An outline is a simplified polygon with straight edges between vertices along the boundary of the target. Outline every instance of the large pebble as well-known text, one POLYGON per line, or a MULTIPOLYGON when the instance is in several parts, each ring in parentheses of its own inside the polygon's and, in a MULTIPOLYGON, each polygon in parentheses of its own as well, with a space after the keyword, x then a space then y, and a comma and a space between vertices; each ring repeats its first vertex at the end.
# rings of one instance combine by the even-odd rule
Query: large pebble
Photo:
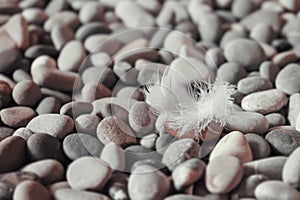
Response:
POLYGON ((69 116, 56 114, 44 114, 38 116, 34 118, 28 123, 27 128, 28 128, 34 132, 45 133, 46 133, 53 136, 59 138, 57 139, 61 139, 63 138, 72 131, 74 127, 74 123, 72 119, 69 116))
POLYGON ((279 154, 288 156, 289 155, 298 147, 300 146, 300 132, 296 130, 290 130, 276 129, 278 130, 273 130, 268 133, 265 137, 266 141, 269 143, 272 148, 272 150, 279 154))
POLYGON ((64 200, 68 199, 77 200, 81 200, 85 199, 90 200, 108 200, 110 199, 106 196, 102 194, 94 192, 77 190, 66 188, 64 189, 60 189, 54 192, 54 196, 53 194, 55 200, 64 200))
POLYGON ((239 158, 242 163, 248 162, 253 160, 251 149, 247 140, 243 133, 236 131, 232 131, 234 132, 229 133, 222 138, 216 145, 210 155, 210 161, 219 156, 225 155, 229 155, 234 156, 238 158, 239 158))
POLYGON ((96 138, 87 134, 77 133, 73 134, 71 134, 66 137, 63 141, 63 148, 64 152, 67 156, 69 158, 72 160, 85 156, 92 156, 99 157, 104 145, 96 138))
POLYGON ((281 90, 276 89, 273 89, 269 90, 257 92, 250 94, 243 98, 241 105, 244 110, 249 111, 257 112, 263 114, 274 112, 279 110, 285 105, 287 101, 287 97, 286 96, 281 90))
POLYGON ((284 67, 278 74, 275 81, 276 87, 284 92, 289 95, 300 92, 300 65, 296 64, 292 63, 294 64, 290 64, 284 67))
POLYGON ((108 164, 101 160, 97 158, 93 157, 81 157, 71 163, 68 168, 66 176, 68 182, 72 188, 72 189, 81 190, 101 190, 109 179, 111 175, 112 171, 108 164))
POLYGON ((272 87, 272 83, 268 80, 257 76, 253 76, 251 77, 247 77, 240 80, 237 85, 237 89, 240 93, 245 94, 249 94, 255 92, 271 89, 272 87))
POLYGON ((242 164, 239 159, 233 156, 227 155, 224 155, 216 157, 215 158, 211 160, 207 166, 205 175, 206 177, 205 181, 207 189, 212 193, 215 193, 220 194, 229 192, 239 184, 243 176, 243 169, 242 164))
POLYGON ((120 147, 113 143, 109 143, 105 145, 101 153, 101 154, 100 158, 104 161, 108 163, 113 170, 123 171, 125 168, 125 164, 126 160, 125 159, 125 155, 124 150, 120 147))
POLYGON ((14 107, 8 108, 5 109, 2 109, 0 113, 2 122, 7 125, 14 128, 17 128, 25 126, 28 124, 30 120, 36 116, 36 114, 34 110, 28 107, 18 106, 14 107))
POLYGON ((269 156, 271 151, 270 145, 269 145, 267 141, 264 140, 264 138, 257 134, 249 133, 250 134, 246 134, 245 136, 248 142, 252 152, 253 158, 255 160, 265 158, 269 156))
POLYGON ((51 200, 51 196, 49 192, 44 186, 37 182, 35 181, 27 180, 16 186, 13 196, 13 199, 16 200, 41 200, 39 199, 47 200, 51 200))
POLYGON ((103 144, 107 144, 111 142, 113 142, 117 144, 117 145, 124 146, 131 144, 135 144, 136 142, 136 138, 134 134, 127 124, 118 118, 113 116, 114 117, 107 117, 102 120, 99 124, 97 128, 97 134, 99 139, 103 144))
POLYGON ((299 189, 300 187, 300 147, 298 147, 298 148, 294 150, 287 160, 283 168, 282 175, 282 177, 283 181, 289 184, 294 187, 299 189))
POLYGON ((267 121, 266 117, 261 114, 253 112, 246 112, 240 111, 242 112, 235 112, 228 116, 226 120, 226 129, 229 131, 239 131, 243 133, 255 133, 262 134, 266 132, 268 130, 269 126, 268 119, 267 121))
POLYGON ((40 88, 33 82, 30 80, 25 80, 16 84, 16 86, 14 87, 12 95, 15 102, 19 105, 31 106, 35 106, 42 96, 40 88))
POLYGON ((300 199, 300 193, 295 189, 291 186, 286 183, 279 181, 265 181, 257 186, 255 190, 255 197, 259 200, 267 199, 278 200, 295 200, 300 199))
POLYGON ((236 62, 246 68, 244 69, 251 70, 256 70, 258 69, 260 64, 265 60, 265 54, 262 48, 257 42, 247 39, 236 39, 230 42, 225 46, 224 53, 226 59, 231 62, 236 62))
POLYGON ((240 65, 236 63, 227 62, 220 66, 218 70, 217 71, 217 79, 223 81, 233 84, 239 83, 238 82, 238 81, 246 76, 247 74, 246 70, 240 65))
POLYGON ((283 156, 277 156, 273 157, 265 158, 250 162, 244 164, 244 174, 245 176, 249 176, 255 174, 262 174, 268 177, 269 179, 274 180, 281 180, 282 178, 282 176, 281 176, 284 165, 287 159, 287 157, 283 156))

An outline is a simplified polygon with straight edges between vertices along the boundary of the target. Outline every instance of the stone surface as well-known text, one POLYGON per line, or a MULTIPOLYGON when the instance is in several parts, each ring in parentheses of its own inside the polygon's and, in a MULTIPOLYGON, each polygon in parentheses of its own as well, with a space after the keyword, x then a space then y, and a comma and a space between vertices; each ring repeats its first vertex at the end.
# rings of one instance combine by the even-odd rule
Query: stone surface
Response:
POLYGON ((13 195, 13 199, 18 200, 41 200, 39 199, 50 200, 51 198, 51 196, 49 192, 46 188, 36 181, 27 180, 17 185, 17 186, 13 195))
POLYGON ((29 122, 30 120, 36 116, 36 114, 34 110, 28 107, 19 106, 15 106, 17 107, 13 107, 4 109, 1 110, 0 114, 2 122, 7 125, 14 128, 18 128, 26 126, 29 122))
POLYGON ((300 162, 299 163, 300 157, 300 147, 298 147, 298 148, 294 150, 287 160, 283 168, 282 175, 282 177, 283 181, 296 188, 299 188, 300 186, 300 166, 299 168, 300 162))
POLYGON ((277 76, 275 81, 276 87, 277 88, 281 90, 287 94, 290 95, 297 93, 300 91, 300 86, 299 79, 300 75, 299 68, 300 70, 300 65, 296 64, 289 64, 280 71, 277 76))

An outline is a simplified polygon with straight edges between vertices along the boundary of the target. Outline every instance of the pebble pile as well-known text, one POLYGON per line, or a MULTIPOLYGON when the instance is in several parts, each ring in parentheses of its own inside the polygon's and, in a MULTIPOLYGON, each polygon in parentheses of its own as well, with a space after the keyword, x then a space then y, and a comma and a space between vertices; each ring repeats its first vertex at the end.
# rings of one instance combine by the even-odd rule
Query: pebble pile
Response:
POLYGON ((1 0, 0 6, 0 200, 131 200, 300 200, 300 0, 83 0, 1 0), (221 80, 236 86, 237 93, 233 96, 235 105, 233 113, 226 118, 226 125, 221 134, 216 136, 206 135, 205 141, 195 140, 192 135, 187 134, 181 139, 175 131, 166 127, 164 116, 160 116, 145 102, 143 88, 155 75, 162 76, 167 66, 178 72, 178 77, 169 81, 172 87, 178 87, 182 76, 197 80, 221 80))

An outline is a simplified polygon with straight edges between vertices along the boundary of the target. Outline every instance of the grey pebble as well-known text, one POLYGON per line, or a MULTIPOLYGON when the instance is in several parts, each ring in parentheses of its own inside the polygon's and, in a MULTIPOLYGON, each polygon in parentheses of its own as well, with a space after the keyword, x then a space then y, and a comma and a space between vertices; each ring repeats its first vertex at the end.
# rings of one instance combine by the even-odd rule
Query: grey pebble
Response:
POLYGON ((270 127, 272 127, 281 126, 286 124, 286 120, 283 115, 282 115, 279 113, 272 113, 270 114, 269 114, 265 116, 267 119, 269 123, 270 127))
POLYGON ((268 43, 269 43, 274 39, 275 35, 274 31, 272 27, 273 26, 271 26, 267 24, 261 23, 262 24, 258 24, 251 30, 250 37, 254 39, 259 42, 268 43))
POLYGON ((154 149, 155 147, 156 141, 158 137, 158 135, 156 134, 151 134, 147 135, 141 138, 140 142, 141 146, 151 149, 154 149))
POLYGON ((237 85, 237 89, 240 93, 248 95, 246 94, 248 94, 260 91, 267 90, 272 88, 272 84, 269 80, 262 78, 258 76, 254 76, 252 77, 247 77, 240 80, 239 81, 237 85))
POLYGON ((87 102, 86 102, 75 101, 64 104, 60 109, 60 114, 63 115, 67 115, 71 117, 71 118, 75 118, 79 116, 80 115, 85 114, 89 114, 93 111, 93 107, 92 104, 87 102))
POLYGON ((108 88, 112 88, 115 84, 117 82, 117 78, 116 76, 110 68, 101 66, 95 66, 93 67, 92 67, 85 69, 82 75, 82 79, 84 84, 86 85, 88 83, 101 83, 108 88))
POLYGON ((22 137, 23 139, 27 141, 28 140, 30 136, 34 134, 30 129, 23 127, 22 127, 18 129, 13 132, 13 135, 16 136, 22 137))
POLYGON ((89 36, 97 34, 110 34, 111 32, 111 30, 105 25, 99 22, 91 22, 83 25, 78 28, 75 34, 75 38, 82 41, 86 40, 89 36))
POLYGON ((84 100, 91 103, 92 102, 95 100, 107 97, 111 97, 112 95, 112 94, 111 90, 107 88, 107 87, 100 83, 86 83, 81 90, 82 94, 84 100))
POLYGON ((135 67, 134 69, 129 63, 121 61, 114 64, 113 69, 114 73, 120 78, 121 82, 122 80, 125 84, 132 85, 138 84, 137 83, 136 79, 137 81, 138 72, 135 67))
POLYGON ((165 134, 163 134, 158 137, 155 144, 156 151, 160 153, 160 154, 164 154, 165 150, 169 147, 168 146, 177 140, 178 139, 173 136, 167 133, 165 134))
POLYGON ((296 62, 298 60, 298 56, 296 54, 293 50, 288 50, 290 51, 281 52, 276 55, 272 58, 272 63, 273 61, 274 65, 279 66, 277 67, 282 68, 284 67, 288 64, 296 62))
POLYGON ((283 181, 296 188, 299 189, 300 185, 300 161, 299 163, 300 157, 300 149, 298 146, 298 148, 294 150, 287 160, 284 166, 282 173, 282 177, 283 181))
POLYGON ((101 21, 103 17, 104 11, 104 6, 98 2, 89 2, 83 6, 80 10, 79 15, 80 22, 84 24, 89 22, 96 21, 101 21))
MULTIPOLYGON (((47 88, 41 88, 42 95, 46 97, 53 97, 57 99, 60 103, 66 103, 70 101, 71 101, 71 97, 67 94, 63 93, 59 91, 54 90, 47 88)), ((61 106, 57 107, 60 108, 60 107, 61 106)))
POLYGON ((80 133, 84 133, 89 134, 93 136, 96 136, 96 130, 98 125, 100 121, 100 119, 97 115, 89 114, 81 114, 83 115, 79 115, 74 121, 76 130, 80 133))
POLYGON ((276 81, 275 80, 276 87, 286 93, 286 94, 291 95, 300 91, 300 65, 296 64, 290 64, 286 66, 277 74, 276 81))
POLYGON ((35 181, 30 180, 26 180, 17 185, 14 192, 13 197, 14 200, 37 200, 42 199, 47 200, 51 200, 51 196, 48 190, 41 184, 35 181))
POLYGON ((232 84, 237 84, 239 80, 247 76, 247 73, 245 69, 240 65, 236 63, 233 63, 230 62, 222 64, 217 71, 217 79, 223 81, 225 81, 232 84))
POLYGON ((12 95, 15 102, 19 105, 32 106, 36 105, 39 100, 40 100, 42 96, 40 88, 34 83, 30 80, 25 80, 16 84, 16 86, 14 87, 12 95))
POLYGON ((208 14, 202 18, 199 22, 198 26, 198 30, 200 34, 203 41, 214 43, 218 42, 222 33, 221 22, 218 16, 214 14, 210 13, 212 14, 208 14))
POLYGON ((114 171, 116 170, 121 171, 125 170, 126 162, 125 155, 125 151, 119 146, 111 142, 111 143, 106 144, 103 148, 101 153, 100 158, 104 161, 109 164, 109 165, 114 171))
POLYGON ((74 34, 73 30, 66 26, 55 26, 51 31, 51 35, 50 33, 51 39, 56 50, 60 50, 65 44, 74 39, 74 34))
POLYGON ((58 98, 53 97, 49 96, 51 97, 46 97, 41 100, 38 105, 36 109, 36 112, 40 115, 44 114, 59 113, 60 107, 61 109, 61 104, 59 100, 56 99, 58 98))
POLYGON ((217 70, 225 61, 224 54, 223 56, 223 51, 219 48, 212 48, 208 50, 205 55, 205 61, 208 67, 214 70, 217 70))
POLYGON ((296 125, 296 121, 297 117, 300 112, 300 93, 294 93, 296 94, 292 94, 289 99, 288 116, 287 118, 289 122, 292 126, 295 126, 296 125))
POLYGON ((252 152, 253 158, 255 160, 265 158, 269 156, 271 152, 271 149, 269 143, 261 136, 256 134, 250 133, 248 134, 245 135, 245 136, 248 142, 252 152))
POLYGON ((67 2, 66 0, 62 0, 60 1, 50 1, 45 8, 45 13, 50 16, 54 15, 59 12, 66 9, 68 6, 67 2))
POLYGON ((230 30, 226 32, 225 32, 222 37, 220 41, 220 46, 223 48, 230 42, 236 39, 241 38, 246 38, 247 36, 245 32, 245 31, 230 30))
POLYGON ((255 6, 253 2, 252 1, 244 0, 234 0, 231 6, 231 11, 235 17, 240 18, 238 19, 243 18, 248 15, 254 10, 255 6))
POLYGON ((31 76, 25 71, 22 69, 16 69, 13 73, 13 80, 16 82, 18 82, 26 80, 31 80, 31 76))
POLYGON ((25 51, 25 57, 30 59, 34 59, 42 55, 47 55, 53 57, 54 57, 58 54, 57 50, 53 47, 49 45, 41 45, 37 44, 30 47, 25 51))
POLYGON ((61 11, 63 12, 59 12, 51 16, 45 21, 44 26, 43 26, 45 31, 49 32, 56 26, 67 26, 73 29, 77 28, 80 22, 79 23, 79 19, 76 13, 71 11, 61 11))
POLYGON ((272 82, 273 84, 275 81, 276 77, 280 70, 278 66, 274 65, 273 63, 269 61, 266 61, 262 63, 261 64, 259 68, 260 75, 261 77, 266 79, 272 82))

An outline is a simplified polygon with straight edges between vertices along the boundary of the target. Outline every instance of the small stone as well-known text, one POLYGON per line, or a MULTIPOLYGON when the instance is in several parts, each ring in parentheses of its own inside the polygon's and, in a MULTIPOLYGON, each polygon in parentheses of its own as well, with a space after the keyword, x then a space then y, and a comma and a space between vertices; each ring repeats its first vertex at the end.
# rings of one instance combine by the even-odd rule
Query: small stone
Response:
POLYGON ((75 13, 71 11, 61 11, 63 12, 59 12, 49 17, 44 24, 44 30, 48 32, 50 32, 54 27, 59 26, 67 26, 72 29, 75 29, 79 24, 79 19, 76 13, 75 13))
POLYGON ((38 114, 39 115, 55 113, 59 113, 59 112, 61 105, 60 101, 57 98, 53 97, 46 97, 41 100, 36 109, 36 111, 38 114))
POLYGON ((72 189, 81 190, 101 190, 109 179, 111 175, 112 171, 108 164, 103 161, 100 159, 93 157, 81 157, 72 162, 69 166, 67 172, 66 176, 68 182, 72 188, 72 189))
POLYGON ((277 54, 272 58, 272 63, 273 61, 274 65, 279 66, 277 67, 282 68, 291 63, 295 63, 298 59, 298 57, 294 51, 295 50, 288 50, 290 51, 281 52, 277 54))
POLYGON ((247 77, 240 80, 237 85, 237 89, 240 93, 244 94, 248 94, 265 90, 271 89, 272 88, 272 84, 269 80, 256 76, 252 76, 254 77, 247 77))
POLYGON ((217 15, 213 13, 209 13, 209 14, 202 16, 204 17, 200 20, 199 21, 198 26, 198 30, 201 36, 201 38, 202 40, 207 42, 214 43, 218 42, 222 33, 221 22, 221 21, 217 15))
MULTIPOLYGON (((82 79, 85 86, 86 85, 90 83, 97 84, 101 83, 102 84, 106 87, 110 89, 112 89, 116 82, 117 82, 117 78, 116 76, 111 69, 105 66, 94 66, 96 67, 92 67, 85 69, 82 75, 82 79)), ((95 93, 93 93, 89 95, 95 95, 95 93)))
POLYGON ((300 93, 296 93, 292 95, 291 95, 289 99, 289 100, 288 117, 287 117, 291 125, 294 126, 296 125, 297 118, 299 113, 300 113, 300 93))
POLYGON ((36 115, 35 111, 32 109, 28 107, 20 106, 16 106, 10 108, 2 109, 0 113, 2 122, 7 125, 14 128, 19 128, 27 125, 31 119, 33 119, 36 115))
POLYGON ((73 118, 75 118, 80 115, 85 114, 90 114, 92 112, 93 108, 92 104, 87 102, 73 101, 68 103, 67 103, 61 107, 60 112, 61 115, 67 115, 73 118))
POLYGON ((60 189, 54 192, 54 196, 55 200, 67 200, 65 199, 80 200, 84 199, 93 200, 108 200, 110 199, 106 196, 102 194, 94 192, 77 190, 65 188, 66 189, 60 189))
POLYGON ((109 143, 105 145, 101 153, 101 154, 100 158, 107 163, 108 163, 110 167, 114 170, 123 171, 125 168, 125 164, 126 160, 125 159, 125 155, 124 150, 120 147, 113 143, 109 143))
POLYGON ((86 133, 95 136, 96 134, 96 130, 98 125, 100 121, 100 119, 97 115, 91 114, 82 114, 76 118, 74 122, 75 122, 75 127, 77 131, 78 132, 82 133, 86 133))
POLYGON ((289 155, 298 147, 300 146, 300 132, 296 130, 290 130, 276 129, 278 130, 273 130, 268 133, 265 137, 266 141, 269 143, 272 148, 272 150, 279 154, 288 156, 289 155))
POLYGON ((18 136, 22 138, 27 141, 28 140, 30 136, 34 134, 30 129, 22 127, 22 128, 17 129, 13 134, 14 136, 18 136))
POLYGON ((48 185, 59 181, 63 179, 64 175, 64 168, 61 163, 53 159, 44 159, 46 160, 42 160, 31 163, 27 165, 20 170, 23 172, 28 172, 36 174, 41 180, 43 184, 48 185))
POLYGON ((268 199, 268 198, 276 200, 285 199, 291 199, 289 200, 296 199, 300 199, 300 193, 295 189, 291 186, 286 183, 279 181, 265 181, 257 186, 255 190, 255 197, 258 199, 268 199))
POLYGON ((225 63, 222 65, 220 67, 217 71, 217 79, 219 80, 233 84, 237 84, 239 81, 241 79, 247 76, 247 73, 245 69, 240 65, 236 63, 232 63, 228 62, 229 63, 225 63))
POLYGON ((56 49, 53 47, 49 45, 43 45, 37 44, 28 48, 25 52, 25 57, 31 59, 35 59, 40 56, 45 55, 51 56, 55 57, 57 54, 58 53, 56 49))
POLYGON ((287 183, 292 186, 298 189, 300 188, 300 151, 300 147, 299 147, 293 151, 287 160, 283 168, 282 175, 283 182, 287 183))
POLYGON ((50 1, 45 8, 45 11, 48 16, 51 16, 67 8, 68 6, 68 2, 67 4, 66 0, 62 0, 58 2, 50 1))
POLYGON ((95 100, 107 97, 111 97, 112 95, 112 94, 111 90, 107 88, 107 87, 100 83, 88 83, 86 84, 85 84, 81 91, 82 93, 83 99, 87 101, 88 102, 92 102, 95 100))
POLYGON ((221 156, 215 157, 215 158, 211 160, 207 166, 205 175, 206 177, 205 181, 207 189, 212 193, 221 194, 229 192, 239 184, 243 176, 243 169, 242 164, 239 159, 233 156, 227 155, 223 155, 221 156))
POLYGON ((122 62, 122 61, 114 64, 113 68, 114 72, 120 79, 120 80, 129 85, 133 85, 137 84, 137 78, 138 72, 135 67, 134 69, 129 63, 125 62, 122 62))
POLYGON ((16 85, 13 90, 12 96, 14 100, 18 105, 31 106, 35 106, 41 98, 42 96, 40 88, 33 82, 30 80, 25 80, 16 84, 16 85))
POLYGON ((258 24, 251 30, 250 37, 254 39, 259 42, 267 43, 271 42, 274 38, 275 34, 273 28, 269 25, 262 23, 260 24, 258 24))
POLYGON ((73 120, 69 117, 65 115, 53 114, 44 114, 38 116, 34 118, 28 123, 27 128, 34 132, 45 133, 46 133, 53 136, 59 138, 57 139, 62 139, 73 130, 74 126, 74 124, 73 120))
POLYGON ((41 24, 49 17, 47 15, 42 9, 38 8, 28 8, 24 10, 23 9, 22 15, 28 23, 41 24))
MULTIPOLYGON (((83 41, 87 40, 90 36, 101 34, 109 34, 111 33, 111 29, 104 24, 100 22, 91 22, 83 25, 78 28, 75 34, 75 38, 83 42, 83 41)), ((98 45, 102 42, 93 40, 91 40, 95 42, 92 49, 91 48, 87 48, 90 52, 94 51, 94 49, 95 47, 104 45, 106 47, 112 49, 117 48, 121 45, 118 43, 114 42, 116 40, 112 40, 113 42, 111 43, 110 42, 102 44, 102 45, 98 45), (116 46, 112 47, 110 47, 106 46, 109 44, 114 44, 116 46), (107 44, 105 45, 103 44, 107 44)), ((90 41, 86 43, 90 43, 92 41, 90 41)), ((104 49, 102 50, 107 50, 108 49, 104 49)), ((105 52, 107 51, 103 51, 105 52)))
POLYGON ((300 81, 299 83, 300 77, 300 65, 296 64, 293 63, 286 66, 279 72, 276 78, 275 85, 276 83, 276 87, 284 92, 289 95, 300 92, 300 81))
POLYGON ((27 180, 16 186, 13 196, 13 199, 16 200, 39 200, 41 199, 46 200, 51 200, 51 196, 49 192, 46 188, 36 181, 27 180))
POLYGON ((262 48, 257 42, 247 39, 235 39, 227 44, 225 47, 224 52, 225 58, 230 62, 235 62, 243 66, 245 69, 250 70, 256 70, 258 69, 260 64, 265 60, 265 54, 262 48), (243 54, 239 53, 243 51, 243 54))
POLYGON ((13 73, 13 79, 15 82, 19 82, 25 80, 31 80, 31 76, 25 71, 22 69, 16 69, 13 73))
POLYGON ((224 59, 223 51, 219 48, 212 48, 207 51, 205 55, 205 61, 209 68, 215 70, 225 62, 225 57, 224 59))
POLYGON ((156 134, 150 134, 141 138, 140 143, 142 146, 150 149, 154 149, 155 148, 155 144, 158 137, 156 134))
POLYGON ((239 18, 243 18, 248 15, 253 11, 255 7, 254 2, 246 0, 234 0, 231 7, 231 11, 235 17, 239 18))
POLYGON ((284 116, 279 113, 272 113, 270 114, 269 114, 265 116, 267 119, 269 123, 270 127, 272 127, 281 126, 286 124, 286 120, 285 120, 284 116))
POLYGON ((273 83, 274 83, 277 75, 280 70, 278 67, 271 62, 270 61, 266 61, 264 62, 260 65, 260 66, 259 70, 260 74, 261 77, 266 79, 272 82, 273 83))
POLYGON ((247 134, 245 136, 248 142, 252 152, 253 158, 255 160, 265 158, 269 156, 271 151, 270 145, 269 145, 267 141, 263 140, 265 139, 259 135, 251 133, 247 134))
POLYGON ((74 34, 73 30, 66 26, 55 26, 51 31, 51 39, 53 43, 56 50, 60 50, 62 47, 70 41, 74 39, 74 34))
POLYGON ((83 6, 80 10, 79 15, 80 22, 84 24, 85 23, 95 21, 101 21, 103 17, 104 13, 104 9, 103 5, 98 2, 89 2, 83 6))
POLYGON ((191 46, 193 43, 192 39, 184 34, 179 32, 173 31, 171 31, 166 37, 164 41, 163 48, 172 52, 174 52, 174 54, 178 54, 180 52, 180 48, 185 45, 187 46, 191 46))
POLYGON ((287 97, 286 96, 281 90, 275 89, 270 89, 272 90, 260 91, 262 92, 257 92, 250 94, 243 98, 242 102, 241 103, 242 108, 247 111, 251 111, 260 113, 264 114, 273 112, 278 111, 285 105, 287 101, 287 97))

